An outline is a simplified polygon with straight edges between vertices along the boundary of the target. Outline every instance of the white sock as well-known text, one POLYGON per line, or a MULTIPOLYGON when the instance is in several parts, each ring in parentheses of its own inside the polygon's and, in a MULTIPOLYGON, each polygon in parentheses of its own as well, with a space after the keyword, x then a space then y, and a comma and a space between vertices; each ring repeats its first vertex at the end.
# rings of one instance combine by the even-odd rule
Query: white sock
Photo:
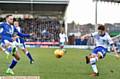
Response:
POLYGON ((4 52, 8 55, 9 55, 9 52, 5 50, 4 52))
POLYGON ((94 72, 97 73, 98 73, 98 70, 96 64, 93 64, 91 65, 94 72))
POLYGON ((1 47, 1 48, 5 53, 5 54, 9 55, 9 53, 5 48, 1 47))
POLYGON ((25 51, 26 55, 30 52, 26 51, 26 53, 25 51))

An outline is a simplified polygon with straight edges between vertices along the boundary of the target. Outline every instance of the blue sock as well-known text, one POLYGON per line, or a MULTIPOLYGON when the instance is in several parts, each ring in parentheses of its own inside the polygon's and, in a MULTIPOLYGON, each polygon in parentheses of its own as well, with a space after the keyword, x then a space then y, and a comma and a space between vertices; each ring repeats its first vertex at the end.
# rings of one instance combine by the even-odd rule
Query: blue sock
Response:
POLYGON ((9 68, 12 69, 16 66, 17 62, 15 59, 13 59, 11 65, 10 64, 9 68))
POLYGON ((30 53, 29 52, 26 54, 30 60, 31 62, 33 59, 30 53))

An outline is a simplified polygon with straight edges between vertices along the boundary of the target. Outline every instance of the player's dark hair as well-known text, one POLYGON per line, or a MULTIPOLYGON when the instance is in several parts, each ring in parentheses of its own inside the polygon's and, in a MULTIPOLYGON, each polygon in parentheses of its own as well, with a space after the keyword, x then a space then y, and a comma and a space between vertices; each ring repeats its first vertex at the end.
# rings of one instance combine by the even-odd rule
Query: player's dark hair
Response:
POLYGON ((98 31, 99 30, 105 31, 105 26, 103 25, 99 25, 98 27, 98 31))
POLYGON ((7 17, 12 16, 10 13, 8 16, 7 14, 5 18, 9 18, 7 17))

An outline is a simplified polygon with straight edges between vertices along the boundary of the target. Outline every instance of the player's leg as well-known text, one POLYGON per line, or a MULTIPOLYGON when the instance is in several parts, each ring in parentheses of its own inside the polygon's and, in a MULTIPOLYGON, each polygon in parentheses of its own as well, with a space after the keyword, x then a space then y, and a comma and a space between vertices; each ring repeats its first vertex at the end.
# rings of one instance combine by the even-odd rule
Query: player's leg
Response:
POLYGON ((64 51, 65 54, 67 52, 64 48, 65 43, 64 42, 60 42, 59 46, 60 44, 60 49, 64 51))
POLYGON ((90 55, 86 56, 86 63, 91 65, 93 72, 91 75, 92 76, 98 76, 99 74, 96 64, 96 62, 99 60, 97 59, 101 59, 104 58, 106 53, 106 49, 105 49, 101 47, 95 47, 97 48, 93 49, 93 51, 90 55))
POLYGON ((91 75, 92 76, 98 76, 99 74, 96 63, 98 60, 97 54, 98 50, 97 46, 96 48, 94 48, 92 53, 87 56, 86 57, 86 63, 91 65, 93 72, 91 75))
POLYGON ((93 73, 90 75, 94 76, 98 76, 99 74, 96 63, 98 61, 98 57, 95 55, 91 54, 90 62, 91 68, 92 66, 93 73))
POLYGON ((90 59, 90 63, 93 70, 93 73, 91 74, 91 76, 99 76, 99 72, 98 71, 96 63, 99 59, 103 59, 105 57, 106 53, 103 53, 103 52, 106 52, 105 51, 101 49, 101 50, 98 51, 96 55, 94 54, 92 54, 90 59), (102 50, 102 51, 101 50, 102 50))
POLYGON ((19 54, 18 54, 16 46, 13 45, 15 44, 11 44, 13 43, 7 40, 4 40, 2 45, 3 45, 4 48, 11 54, 12 54, 13 58, 14 57, 11 64, 10 65, 6 72, 8 74, 14 75, 14 72, 11 70, 16 66, 17 62, 20 58, 19 54))
POLYGON ((3 52, 6 54, 6 58, 7 60, 9 56, 9 52, 3 47, 2 46, 1 44, 0 46, 0 52, 4 51, 3 52))
POLYGON ((90 55, 86 56, 86 63, 91 65, 93 72, 91 75, 96 76, 100 75, 99 74, 96 64, 96 63, 98 60, 98 59, 97 55, 93 54, 88 54, 90 55))
POLYGON ((64 42, 60 42, 59 45, 61 50, 62 49, 64 48, 64 42))
POLYGON ((0 47, 3 52, 7 55, 6 58, 8 59, 10 53, 1 45, 0 47))
POLYGON ((7 58, 11 52, 12 54, 15 53, 16 49, 16 48, 11 42, 7 40, 3 40, 1 44, 1 47, 3 51, 7 54, 7 58))
POLYGON ((28 50, 27 49, 24 43, 23 43, 21 48, 22 50, 26 55, 30 61, 30 64, 33 64, 34 62, 34 60, 32 56, 28 50))
POLYGON ((13 70, 17 63, 20 59, 20 56, 18 51, 17 50, 15 54, 13 54, 13 58, 14 57, 11 63, 6 71, 7 75, 8 74, 14 75, 14 74, 13 70))
POLYGON ((32 56, 29 51, 25 48, 21 50, 23 50, 23 51, 26 55, 30 61, 30 64, 33 64, 34 62, 34 60, 32 56))

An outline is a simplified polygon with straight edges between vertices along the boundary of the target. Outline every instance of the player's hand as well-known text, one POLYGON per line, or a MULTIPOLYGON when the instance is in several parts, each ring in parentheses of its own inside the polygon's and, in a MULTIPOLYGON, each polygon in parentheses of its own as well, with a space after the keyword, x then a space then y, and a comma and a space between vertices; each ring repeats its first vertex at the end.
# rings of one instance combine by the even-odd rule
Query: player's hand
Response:
POLYGON ((91 34, 87 34, 82 36, 81 37, 82 42, 84 39, 89 39, 90 36, 91 38, 91 34))
POLYGON ((31 35, 29 36, 32 36, 36 34, 33 32, 29 34, 31 35))

